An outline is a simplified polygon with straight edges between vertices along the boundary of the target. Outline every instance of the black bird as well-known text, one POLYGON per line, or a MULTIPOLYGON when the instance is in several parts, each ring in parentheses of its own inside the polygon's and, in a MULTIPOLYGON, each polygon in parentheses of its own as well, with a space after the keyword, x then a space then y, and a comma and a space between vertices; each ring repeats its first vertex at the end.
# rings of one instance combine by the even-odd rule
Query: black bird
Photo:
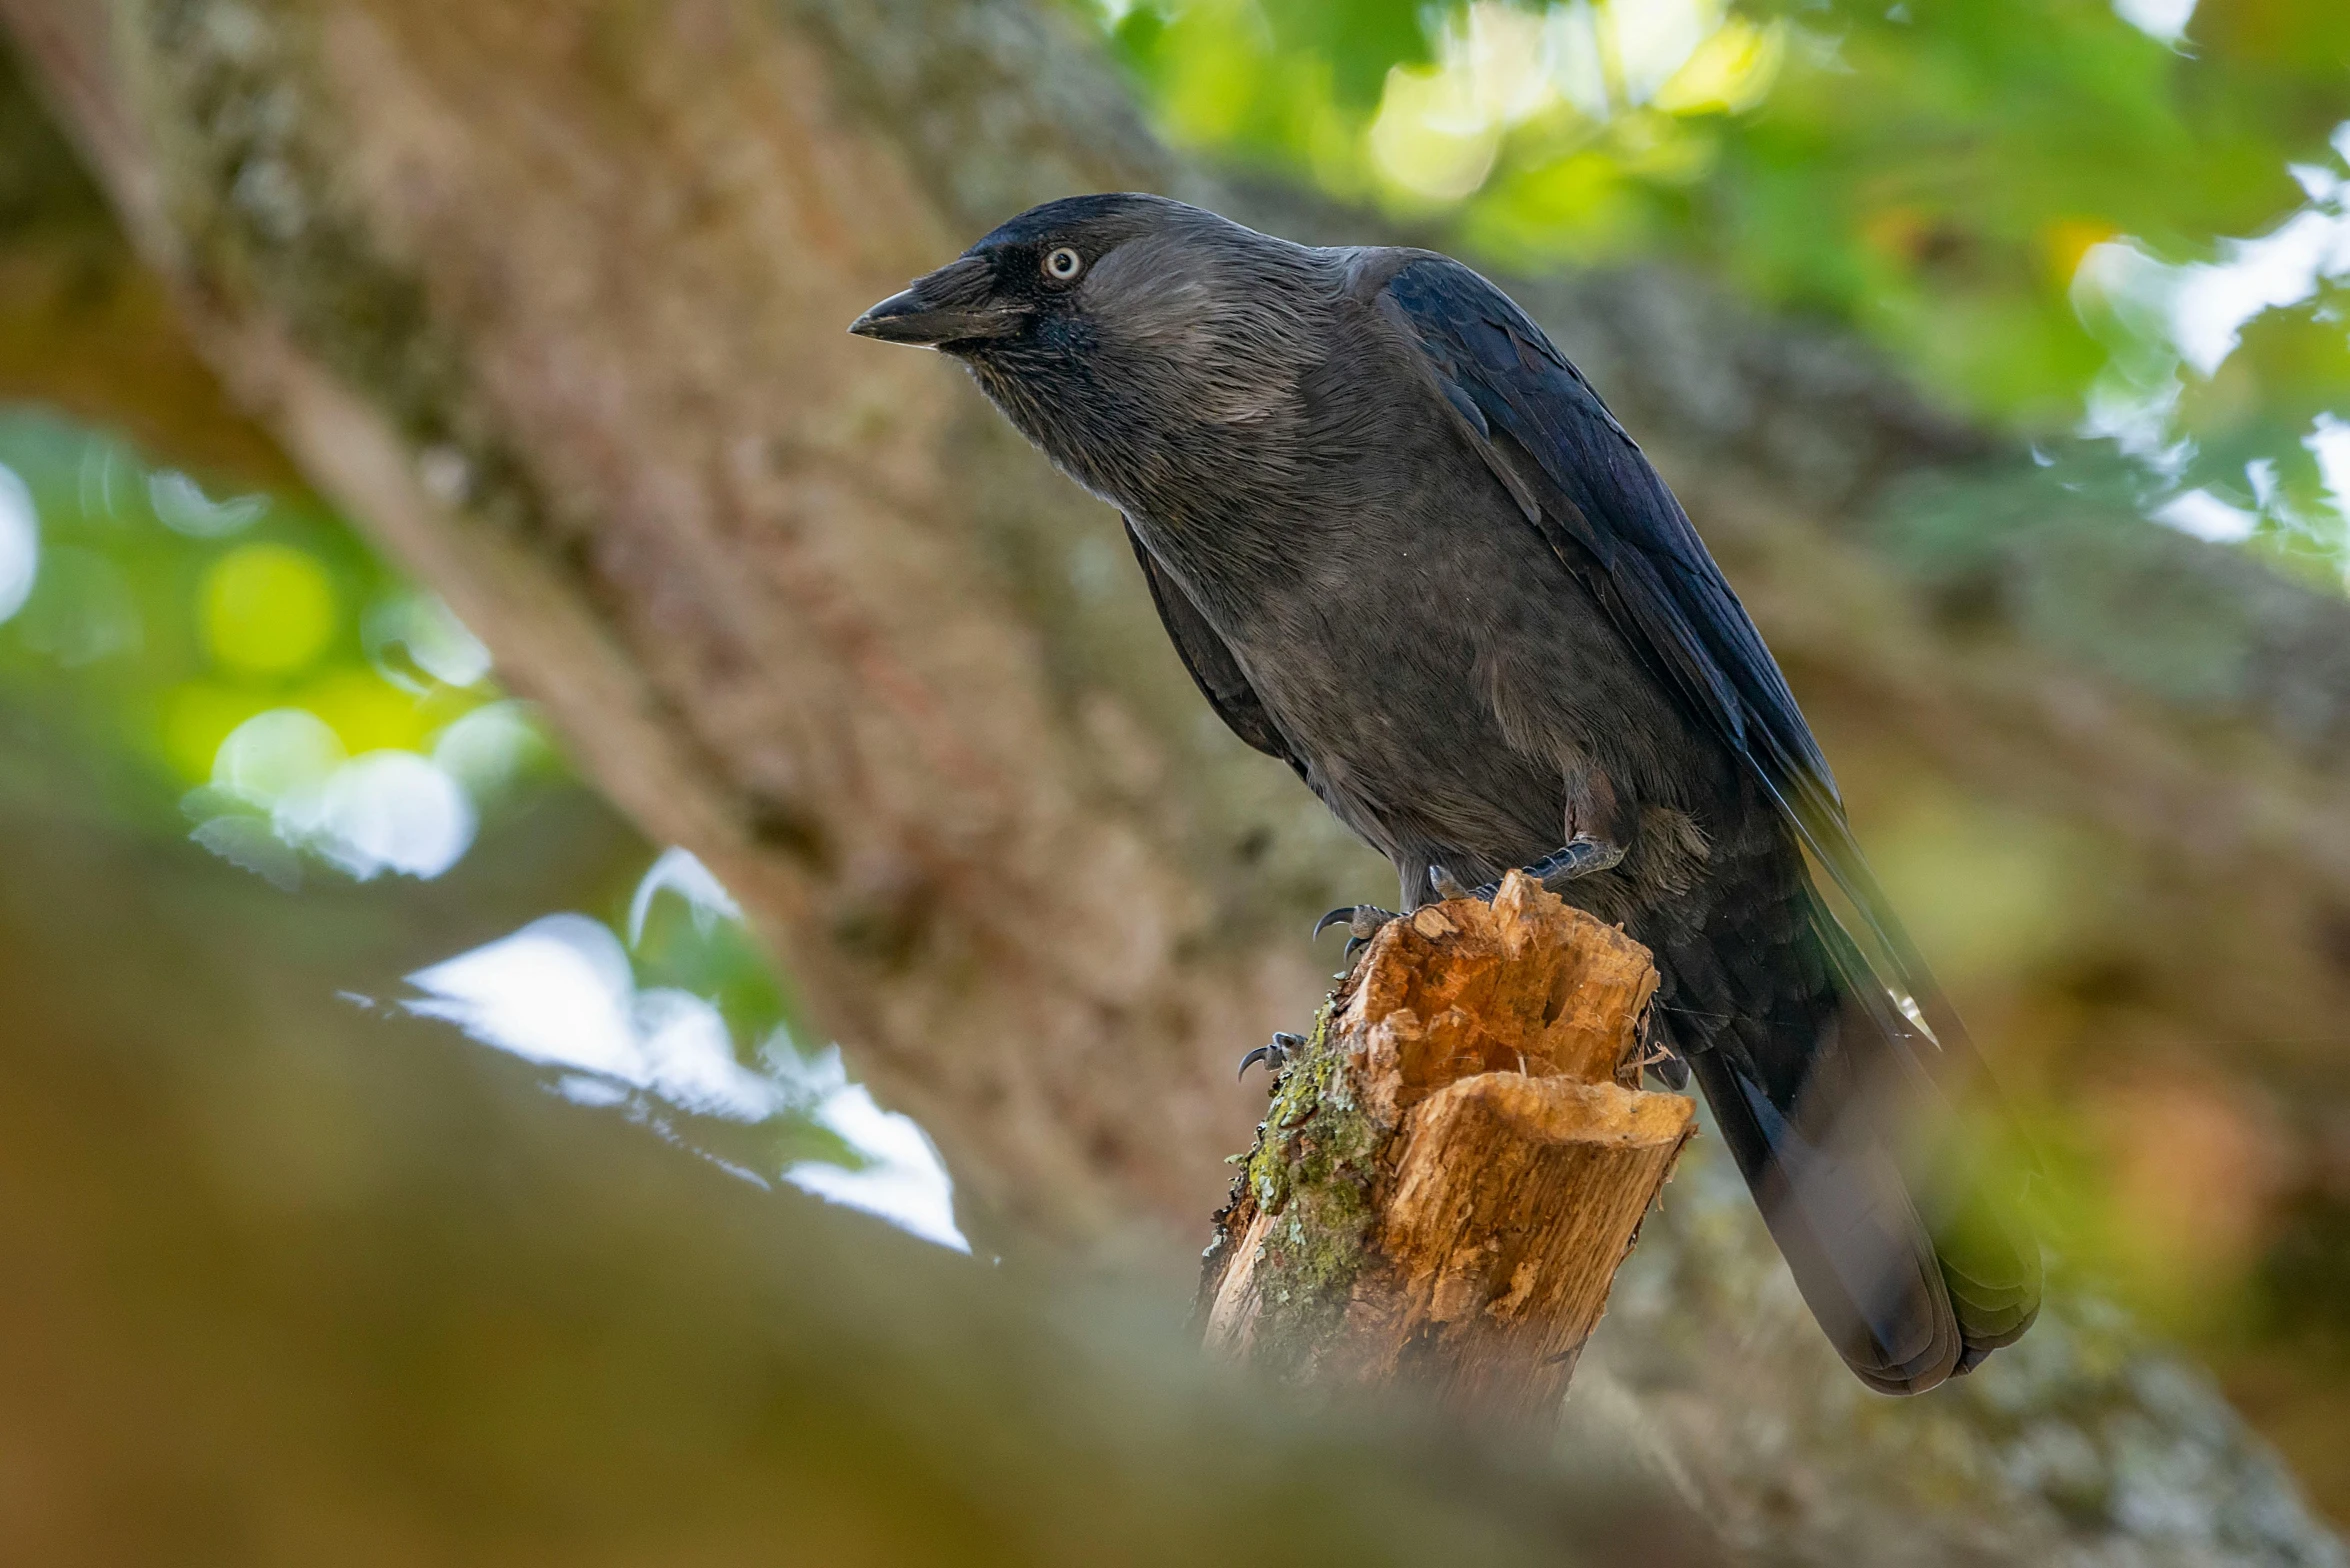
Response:
MULTIPOLYGON (((1300 247, 1162 197, 1126 194, 1061 199, 1026 212, 858 320, 851 331, 954 355, 1011 421, 1080 484, 1118 507, 1167 630, 1206 698, 1244 742, 1285 762, 1354 830, 1393 860, 1405 908, 1490 885, 1515 866, 1651 947, 1665 979, 1653 1024, 1675 1086, 1694 1074, 1817 1320, 1859 1377, 1888 1393, 1926 1390, 2020 1336, 2039 1307, 2039 1249, 2013 1216, 2014 1176, 1949 1131, 1981 1077, 1971 1045, 1864 864, 1830 773, 1775 661, 1674 497, 1590 385, 1514 302, 1468 267, 1424 249, 1300 247), (1805 855, 1824 867, 1850 913, 1847 926, 1813 885, 1805 855)), ((1359 936, 1387 912, 1348 910, 1359 936)))

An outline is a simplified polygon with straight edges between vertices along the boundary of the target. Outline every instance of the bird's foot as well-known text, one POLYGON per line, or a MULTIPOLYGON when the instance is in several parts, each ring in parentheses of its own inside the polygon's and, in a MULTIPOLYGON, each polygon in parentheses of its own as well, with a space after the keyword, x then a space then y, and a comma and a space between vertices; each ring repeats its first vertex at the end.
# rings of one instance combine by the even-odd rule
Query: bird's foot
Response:
POLYGON ((1397 918, 1397 913, 1371 904, 1337 907, 1324 914, 1313 928, 1312 937, 1317 938, 1333 924, 1343 924, 1350 933, 1344 955, 1350 960, 1360 948, 1368 943, 1384 925, 1397 918))
POLYGON ((1287 1032, 1276 1032, 1269 1043, 1251 1050, 1240 1060, 1236 1079, 1243 1078, 1250 1067, 1261 1061, 1276 1078, 1286 1066, 1292 1056, 1303 1048, 1307 1042, 1303 1036, 1287 1032))
MULTIPOLYGON (((1577 835, 1561 848, 1520 869, 1548 890, 1555 891, 1570 881, 1615 867, 1625 856, 1625 847, 1586 835, 1577 835)), ((1436 864, 1427 873, 1432 887, 1442 899, 1471 898, 1489 902, 1501 889, 1499 880, 1466 889, 1445 868, 1436 864)))

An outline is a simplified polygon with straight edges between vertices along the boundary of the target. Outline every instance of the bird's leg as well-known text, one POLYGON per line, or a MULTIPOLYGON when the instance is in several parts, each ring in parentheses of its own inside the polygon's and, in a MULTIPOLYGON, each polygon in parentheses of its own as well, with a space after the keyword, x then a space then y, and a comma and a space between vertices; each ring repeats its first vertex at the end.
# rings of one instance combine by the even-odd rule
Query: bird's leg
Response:
MULTIPOLYGON (((1520 869, 1548 890, 1555 891, 1581 877, 1612 868, 1621 862, 1626 852, 1622 845, 1579 833, 1560 848, 1520 869)), ((1442 898, 1468 897, 1489 901, 1500 891, 1500 880, 1465 889, 1442 865, 1430 866, 1429 883, 1442 898)))
POLYGON ((1433 863, 1427 872, 1430 885, 1439 898, 1448 900, 1474 897, 1478 896, 1477 891, 1463 884, 1443 865, 1433 863))
POLYGON ((1577 834, 1566 845, 1522 869, 1551 892, 1576 879, 1614 868, 1625 858, 1626 850, 1623 845, 1588 835, 1577 834))
POLYGON ((1318 938, 1324 930, 1335 924, 1344 924, 1350 933, 1344 956, 1351 960, 1355 953, 1372 939, 1380 928, 1398 917, 1396 913, 1378 906, 1365 904, 1335 908, 1323 915, 1313 929, 1312 936, 1318 938))
POLYGON ((1249 1067, 1261 1061, 1265 1064, 1269 1072, 1277 1076, 1285 1069, 1291 1056, 1303 1048, 1307 1042, 1303 1036, 1287 1032, 1276 1032, 1269 1043, 1251 1050, 1240 1061, 1236 1078, 1244 1077, 1249 1067))

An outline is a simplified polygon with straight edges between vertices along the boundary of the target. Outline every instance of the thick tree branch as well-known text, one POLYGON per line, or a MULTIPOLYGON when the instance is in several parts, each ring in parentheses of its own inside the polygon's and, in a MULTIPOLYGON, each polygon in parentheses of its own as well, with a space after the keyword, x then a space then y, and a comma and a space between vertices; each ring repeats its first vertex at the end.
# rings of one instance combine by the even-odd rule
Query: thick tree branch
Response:
MULTIPOLYGON (((508 681, 544 705, 589 773, 653 834, 702 852, 784 950, 820 1019, 854 1045, 876 1086, 931 1125, 981 1206, 1065 1237, 1108 1237, 1123 1216, 1196 1214, 1214 1187, 1212 1152, 1246 1105, 1215 1058, 1315 984, 1304 946, 1246 942, 1265 870, 1291 881, 1294 910, 1327 893, 1334 834, 1259 765, 1200 735, 1172 655, 1127 633, 1149 613, 1087 505, 987 417, 943 363, 875 353, 840 330, 860 308, 959 243, 896 141, 860 112, 825 42, 747 4, 705 3, 651 13, 466 5, 121 8, 110 58, 86 57, 87 34, 26 1, 15 9, 21 43, 75 85, 65 105, 106 104, 84 128, 134 238, 175 283, 208 354, 318 480, 491 638, 508 681)), ((966 112, 996 128, 999 163, 1047 189, 1118 165, 1036 159, 1029 83, 1072 69, 1024 11, 990 11, 1002 79, 966 84, 966 112)))

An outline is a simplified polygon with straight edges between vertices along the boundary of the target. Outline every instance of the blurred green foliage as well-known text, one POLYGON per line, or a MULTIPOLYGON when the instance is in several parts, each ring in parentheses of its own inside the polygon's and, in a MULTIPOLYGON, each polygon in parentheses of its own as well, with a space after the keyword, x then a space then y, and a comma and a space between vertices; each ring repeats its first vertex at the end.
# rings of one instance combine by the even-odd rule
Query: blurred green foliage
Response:
POLYGON ((308 498, 250 495, 215 500, 183 473, 149 468, 127 445, 41 412, 0 410, 0 463, 20 481, 37 539, 29 596, 0 633, 0 679, 20 701, 45 693, 65 704, 89 732, 130 746, 183 789, 209 782, 221 744, 245 721, 272 709, 298 708, 318 716, 346 753, 422 748, 498 695, 482 682, 487 661, 447 663, 425 650, 454 680, 441 679, 418 662, 410 619, 446 616, 396 577, 333 515, 308 498))
POLYGON ((1609 0, 1441 5, 1406 16, 1395 0, 1106 0, 1108 29, 1169 137, 1212 158, 1307 176, 1337 196, 1376 203, 1503 267, 1666 260, 1701 269, 1773 309, 1827 315, 1861 330, 1954 405, 2035 434, 2077 427, 2115 441, 2146 466, 2145 506, 2205 536, 2259 535, 2283 557, 2341 570, 2350 445, 2333 418, 2350 405, 2350 344, 2340 307, 2350 272, 2350 215, 2342 205, 2350 122, 2350 6, 2323 0, 1609 0))
MULTIPOLYGON (((430 882, 459 867, 483 836, 517 832, 581 788, 523 706, 496 689, 486 651, 445 607, 395 574, 338 516, 304 493, 213 495, 187 474, 149 464, 129 443, 34 407, 0 405, 0 704, 77 754, 108 759, 106 814, 137 837, 191 837, 224 860, 310 899, 389 874, 430 882)), ((605 1023, 640 1054, 631 1113, 743 1169, 777 1171, 810 1160, 857 1170, 870 1162, 826 1117, 827 1096, 848 1088, 830 1065, 802 1060, 793 999, 724 893, 691 858, 637 842, 614 877, 531 874, 543 900, 584 899, 609 936, 591 932, 590 958, 610 949, 623 969, 605 1023), (726 1110, 665 1093, 661 1065, 697 1029, 776 1088, 735 1087, 758 1104, 726 1110)), ((519 1050, 511 1009, 529 1001, 512 971, 438 1013, 490 1043, 519 1050)), ((497 933, 449 929, 432 960, 497 933)), ((365 975, 370 990, 401 990, 396 976, 365 975)))

